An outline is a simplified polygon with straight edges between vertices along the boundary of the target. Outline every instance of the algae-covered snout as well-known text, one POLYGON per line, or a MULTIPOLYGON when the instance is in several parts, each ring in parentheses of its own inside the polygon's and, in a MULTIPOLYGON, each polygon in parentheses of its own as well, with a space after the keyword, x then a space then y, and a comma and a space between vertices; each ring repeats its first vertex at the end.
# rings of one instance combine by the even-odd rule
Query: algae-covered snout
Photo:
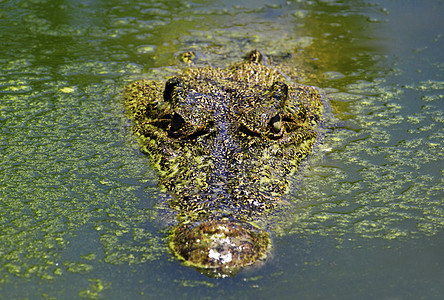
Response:
POLYGON ((184 264, 195 268, 202 273, 211 277, 222 277, 233 276, 245 267, 262 263, 267 257, 272 244, 269 235, 266 231, 246 222, 226 219, 218 219, 184 224, 175 227, 171 232, 169 245, 175 256, 184 262, 184 264))

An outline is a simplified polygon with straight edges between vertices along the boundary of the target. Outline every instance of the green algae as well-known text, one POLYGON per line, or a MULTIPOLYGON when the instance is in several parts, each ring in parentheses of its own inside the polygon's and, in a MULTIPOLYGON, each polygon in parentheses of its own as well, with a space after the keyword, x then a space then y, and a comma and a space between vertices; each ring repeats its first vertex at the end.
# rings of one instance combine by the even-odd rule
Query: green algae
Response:
MULTIPOLYGON (((443 155, 439 145, 442 140, 443 129, 436 122, 443 113, 437 108, 419 104, 421 115, 407 113, 412 108, 402 105, 401 98, 405 90, 399 87, 388 87, 384 79, 373 83, 353 84, 348 90, 353 93, 352 99, 357 97, 353 109, 359 113, 353 118, 356 122, 358 130, 343 128, 333 132, 330 146, 334 149, 338 143, 343 143, 340 147, 327 153, 330 166, 317 163, 312 166, 309 177, 304 178, 304 189, 299 190, 298 201, 311 203, 310 213, 303 216, 300 212, 290 232, 301 234, 317 234, 333 236, 340 243, 354 235, 364 238, 403 239, 437 234, 444 226, 444 204, 442 198, 444 187, 440 175, 439 162, 443 160, 443 155), (417 135, 426 131, 426 135, 417 135)), ((407 88, 420 91, 417 97, 421 99, 439 92, 443 85, 434 81, 424 90, 424 82, 407 88)), ((345 96, 344 100, 348 101, 352 96, 345 96)), ((340 96, 334 94, 329 97, 340 96)))
MULTIPOLYGON (((106 262, 117 264, 124 263, 140 263, 156 259, 164 251, 157 236, 142 226, 153 216, 149 210, 138 210, 139 197, 134 194, 145 183, 143 169, 135 169, 134 156, 123 147, 117 148, 113 145, 125 143, 124 132, 115 128, 122 128, 121 118, 112 110, 111 100, 116 98, 116 87, 113 81, 100 80, 86 84, 74 84, 69 81, 52 81, 46 76, 38 77, 40 71, 51 75, 51 70, 34 70, 32 59, 3 62, 6 79, 1 84, 2 102, 0 113, 3 129, 0 139, 2 149, 0 195, 0 208, 3 212, 0 218, 0 275, 2 283, 9 281, 11 275, 29 279, 36 278, 51 280, 64 276, 66 272, 84 275, 92 274, 104 255, 106 262), (101 248, 92 251, 67 254, 75 237, 82 234, 81 229, 91 231, 94 227, 99 229, 101 248), (17 72, 27 73, 19 80, 15 80, 17 72), (124 242, 109 237, 125 238, 124 242), (109 99, 107 104, 101 103, 102 99, 109 99), (132 179, 139 176, 140 181, 132 179)), ((131 65, 91 63, 64 65, 60 71, 72 74, 86 74, 95 68, 102 74, 119 74, 134 71, 131 65)), ((99 283, 93 283, 85 295, 98 295, 102 289, 99 283)))
POLYGON ((98 279, 90 279, 87 281, 91 282, 90 286, 85 290, 80 291, 78 294, 81 298, 92 299, 98 299, 103 297, 100 297, 100 293, 105 289, 109 288, 111 284, 107 283, 104 283, 102 280, 98 279))
MULTIPOLYGON (((419 257, 435 243, 438 255, 443 224, 442 153, 442 77, 427 74, 424 67, 422 80, 414 68, 406 70, 412 77, 395 79, 399 86, 383 79, 373 81, 372 75, 389 70, 396 77, 400 66, 390 66, 390 59, 418 61, 429 58, 433 45, 414 47, 422 50, 421 56, 407 57, 403 53, 389 54, 387 62, 379 44, 383 38, 371 31, 376 27, 362 22, 375 7, 331 1, 287 1, 282 10, 244 7, 240 4, 223 12, 207 8, 208 3, 196 6, 179 1, 136 1, 137 7, 116 2, 111 5, 97 5, 96 1, 55 3, 51 0, 2 2, 2 49, 0 87, 0 291, 2 297, 55 299, 79 296, 88 298, 121 298, 135 295, 175 297, 259 297, 290 295, 308 298, 336 295, 356 287, 370 295, 406 297, 438 295, 441 290, 439 257, 431 264, 418 265, 409 257, 397 261, 409 274, 400 275, 389 266, 376 263, 374 274, 363 274, 363 268, 384 258, 385 252, 368 261, 367 254, 360 256, 343 241, 374 247, 403 247, 405 253, 419 257), (327 137, 319 155, 309 160, 312 164, 295 177, 288 214, 277 215, 277 233, 295 233, 279 248, 295 250, 283 258, 279 257, 271 264, 283 269, 270 275, 261 271, 265 280, 256 282, 260 292, 255 294, 249 285, 189 279, 193 275, 166 263, 153 271, 153 266, 164 250, 165 243, 152 227, 164 223, 161 216, 151 210, 151 203, 163 200, 155 192, 156 178, 136 151, 123 122, 116 121, 122 113, 114 97, 125 76, 139 79, 143 71, 154 79, 177 71, 175 53, 192 49, 202 52, 201 61, 222 64, 255 47, 267 53, 281 54, 282 50, 312 52, 323 71, 309 80, 328 78, 323 85, 330 94, 336 116, 351 123, 341 124, 327 137), (356 265, 344 268, 324 247, 323 260, 304 258, 308 265, 317 264, 309 273, 298 261, 300 239, 315 240, 318 235, 335 237, 345 251, 338 254, 356 265), (68 272, 67 265, 87 264, 93 267, 87 274, 68 272), (161 17, 143 10, 155 6, 171 13, 161 17), (137 46, 157 45, 154 53, 137 53, 137 46), (389 277, 406 278, 407 284, 389 277), (355 85, 348 84, 360 79, 366 80, 355 85), (128 271, 127 265, 141 267, 128 271), (137 271, 139 276, 124 277, 137 271)), ((390 28, 403 28, 392 15, 409 4, 390 12, 390 28)), ((409 46, 398 40, 403 33, 388 38, 409 52, 409 46)), ((438 74, 442 74, 443 62, 432 64, 438 74)), ((423 35, 414 34, 414 40, 423 41, 423 35)), ((441 35, 434 35, 436 44, 441 35)), ((419 15, 419 4, 414 13, 419 15)))
POLYGON ((202 280, 175 280, 175 283, 185 287, 196 287, 203 286, 213 288, 217 286, 217 284, 202 280))

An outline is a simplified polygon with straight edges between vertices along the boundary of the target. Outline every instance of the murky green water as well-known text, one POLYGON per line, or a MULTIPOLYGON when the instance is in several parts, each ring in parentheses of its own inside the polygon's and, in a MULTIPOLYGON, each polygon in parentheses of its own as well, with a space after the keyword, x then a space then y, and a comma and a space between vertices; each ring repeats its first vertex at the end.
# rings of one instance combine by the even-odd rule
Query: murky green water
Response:
POLYGON ((376 1, 44 1, 0 1, 0 212, 0 299, 42 298, 73 299, 85 297, 109 299, 160 298, 355 299, 439 299, 444 292, 444 237, 443 162, 443 22, 444 4, 440 1, 376 1), (274 258, 263 267, 225 279, 210 279, 172 259, 166 247, 166 227, 154 205, 166 197, 156 187, 156 176, 134 141, 120 100, 123 86, 132 79, 165 77, 180 67, 175 55, 184 49, 198 51, 199 62, 226 66, 254 47, 275 56, 297 51, 307 57, 307 63, 316 70, 304 77, 304 82, 322 87, 330 98, 337 121, 329 123, 332 130, 301 172, 294 179, 294 189, 289 197, 293 203, 274 234, 274 258))

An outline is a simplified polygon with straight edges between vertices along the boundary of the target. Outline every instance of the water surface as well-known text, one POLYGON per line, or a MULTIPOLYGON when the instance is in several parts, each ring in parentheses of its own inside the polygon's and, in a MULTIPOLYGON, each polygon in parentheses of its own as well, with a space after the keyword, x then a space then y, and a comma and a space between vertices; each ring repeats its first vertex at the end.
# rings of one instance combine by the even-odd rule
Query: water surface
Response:
POLYGON ((38 298, 77 299, 224 298, 393 299, 438 299, 444 292, 444 250, 443 151, 443 1, 437 1, 375 1, 76 1, 0 1, 0 158, 0 295, 6 299, 38 298), (212 279, 182 265, 171 257, 166 246, 167 225, 156 205, 169 197, 157 189, 157 178, 146 157, 140 154, 123 111, 121 92, 128 81, 143 78, 161 78, 171 75, 182 67, 176 57, 181 51, 196 50, 199 63, 225 67, 253 48, 275 56, 277 61, 291 53, 299 53, 305 60, 294 65, 301 68, 301 82, 321 87, 329 97, 336 120, 330 120, 327 125, 331 130, 293 181, 294 185, 289 197, 292 205, 282 216, 273 233, 274 247, 273 259, 261 268, 241 273, 232 278, 212 279))

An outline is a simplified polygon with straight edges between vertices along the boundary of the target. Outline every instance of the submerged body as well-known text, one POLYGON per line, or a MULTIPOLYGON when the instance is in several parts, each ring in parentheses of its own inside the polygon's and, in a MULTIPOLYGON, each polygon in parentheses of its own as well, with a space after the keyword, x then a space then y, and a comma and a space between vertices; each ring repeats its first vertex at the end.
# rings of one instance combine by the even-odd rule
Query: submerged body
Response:
POLYGON ((319 92, 312 87, 295 84, 277 69, 262 64, 260 52, 252 51, 245 62, 238 63, 227 69, 219 69, 210 67, 190 69, 164 82, 136 81, 126 88, 125 99, 128 112, 134 123, 134 130, 139 139, 141 150, 149 155, 160 177, 159 185, 175 196, 169 205, 178 212, 178 225, 171 230, 170 248, 177 257, 212 276, 225 276, 234 274, 242 268, 265 259, 271 246, 271 241, 267 232, 255 224, 255 218, 268 212, 279 204, 289 185, 289 176, 297 170, 302 159, 309 154, 317 136, 315 129, 321 118, 323 106, 319 92))

